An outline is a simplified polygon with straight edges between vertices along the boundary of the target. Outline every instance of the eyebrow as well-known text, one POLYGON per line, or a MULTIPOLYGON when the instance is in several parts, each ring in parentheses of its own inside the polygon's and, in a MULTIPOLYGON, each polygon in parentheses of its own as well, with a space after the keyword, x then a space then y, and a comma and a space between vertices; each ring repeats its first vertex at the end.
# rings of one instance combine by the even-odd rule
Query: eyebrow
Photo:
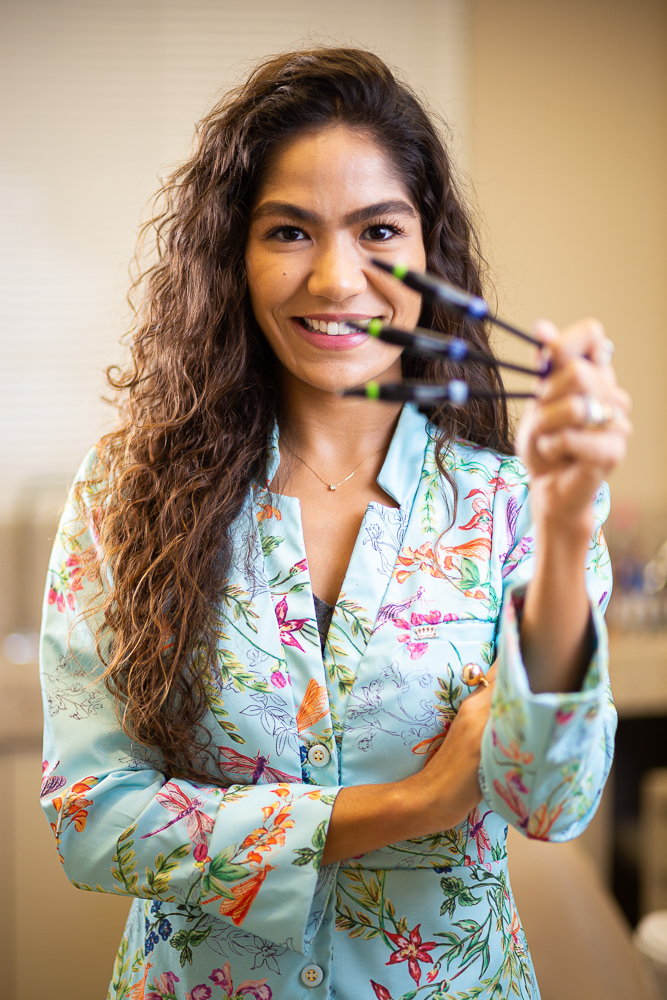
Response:
MULTIPOLYGON (((344 217, 343 222, 346 226, 357 224, 375 216, 384 215, 394 213, 416 217, 416 213, 413 207, 407 202, 400 199, 394 199, 372 204, 350 212, 344 217)), ((259 219, 273 215, 283 215, 300 221, 323 225, 323 219, 319 215, 289 203, 276 201, 269 201, 260 205, 253 214, 253 219, 259 219)))

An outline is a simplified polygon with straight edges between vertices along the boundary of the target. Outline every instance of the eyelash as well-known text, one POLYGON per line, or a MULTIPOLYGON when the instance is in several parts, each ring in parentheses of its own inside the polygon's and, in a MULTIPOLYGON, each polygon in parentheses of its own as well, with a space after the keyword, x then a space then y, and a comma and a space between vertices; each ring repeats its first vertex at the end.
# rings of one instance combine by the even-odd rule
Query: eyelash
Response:
MULTIPOLYGON (((404 235, 405 229, 397 221, 377 220, 372 222, 367 226, 365 231, 372 229, 382 228, 390 230, 394 236, 399 236, 404 235)), ((386 240, 382 240, 374 242, 389 242, 386 240)))
MULTIPOLYGON (((392 236, 403 236, 406 230, 395 220, 391 221, 378 219, 368 224, 363 232, 367 232, 369 230, 383 228, 391 231, 392 236)), ((269 229, 262 237, 266 240, 275 239, 279 234, 285 230, 304 232, 302 228, 291 223, 283 222, 269 229)), ((300 242, 297 240, 286 240, 280 242, 300 242)), ((388 240, 376 240, 375 242, 388 242, 388 240)))

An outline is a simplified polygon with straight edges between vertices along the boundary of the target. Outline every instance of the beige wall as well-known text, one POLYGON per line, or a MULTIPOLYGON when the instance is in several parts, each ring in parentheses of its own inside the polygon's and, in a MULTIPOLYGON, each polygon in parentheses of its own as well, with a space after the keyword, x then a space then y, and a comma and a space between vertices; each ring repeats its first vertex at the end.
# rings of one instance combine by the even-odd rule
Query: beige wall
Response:
POLYGON ((633 395, 635 432, 627 462, 611 481, 616 507, 625 499, 637 500, 651 524, 667 513, 667 161, 667 3, 656 0, 473 0, 471 26, 471 150, 473 179, 486 222, 502 310, 524 324, 543 314, 562 324, 582 315, 598 315, 618 347, 616 359, 622 382, 633 395))
MULTIPOLYGON (((667 398, 662 386, 667 370, 667 324, 662 314, 667 255, 667 140, 664 127, 667 120, 667 8, 662 0, 607 0, 471 0, 470 48, 462 48, 466 36, 458 20, 460 47, 447 53, 443 37, 453 29, 442 20, 420 80, 437 80, 434 46, 442 41, 443 62, 456 58, 455 88, 440 88, 441 100, 452 94, 459 128, 472 138, 463 163, 470 162, 496 272, 501 305, 507 315, 526 324, 541 313, 561 322, 590 313, 602 317, 617 345, 621 377, 634 396, 636 432, 628 462, 613 482, 616 498, 636 498, 648 514, 667 507, 667 398), (460 80, 470 54, 470 122, 461 111, 466 90, 460 80)), ((0 957, 4 978, 0 992, 13 1000, 32 1000, 35 996, 88 1000, 103 996, 127 902, 78 892, 68 885, 56 860, 50 835, 35 799, 39 780, 39 750, 0 759, 0 782, 8 802, 0 832, 0 852, 9 859, 0 890, 0 957)), ((93 367, 107 359, 121 327, 119 319, 122 288, 120 277, 131 248, 131 228, 159 163, 134 161, 118 165, 118 183, 123 199, 121 224, 111 227, 114 259, 100 257, 95 266, 111 268, 111 277, 92 289, 104 298, 95 347, 88 354, 91 399, 98 380, 93 367)), ((180 148, 184 118, 191 122, 207 101, 212 87, 202 81, 178 102, 178 126, 149 148, 180 148)), ((29 56, 14 44, 16 64, 49 58, 51 32, 60 26, 59 45, 69 45, 70 62, 81 54, 72 41, 73 22, 53 18, 54 7, 32 2, 56 25, 43 31, 42 50, 29 56)), ((387 24, 377 47, 409 71, 420 64, 417 19, 390 47, 387 24)), ((212 58, 204 76, 222 75, 241 55, 228 44, 223 61, 212 58)), ((56 333, 74 347, 91 333, 79 323, 73 336, 66 316, 56 333)), ((53 428, 53 440, 68 438, 62 429, 83 420, 84 409, 53 428)), ((13 438, 6 460, 27 455, 28 440, 13 438)), ((92 416, 76 447, 77 456, 93 437, 95 422, 92 416)), ((335 15, 355 24, 355 3, 346 1, 335 15)), ((42 231, 33 228, 37 264, 46 252, 42 231)), ((423 23, 445 0, 423 0, 423 23)), ((367 4, 361 40, 374 44, 367 4)), ((56 249, 71 271, 66 232, 56 249)), ((94 207, 95 192, 84 188, 81 203, 94 207)), ((102 147, 95 170, 109 170, 102 147)), ((65 379, 57 417, 68 404, 65 379)), ((68 464, 62 478, 71 475, 74 460, 64 447, 68 464)), ((462 0, 450 8, 465 20, 462 0)), ((288 4, 295 25, 298 20, 296 2, 288 4)), ((15 17, 23 5, 14 0, 9 4, 15 17)), ((60 101, 66 83, 54 82, 60 101)), ((42 352, 40 364, 46 372, 49 355, 42 352)), ((28 343, 36 364, 39 346, 28 343)), ((74 179, 64 190, 74 199, 74 179)), ((149 42, 133 39, 137 52, 149 42)), ((159 115, 173 95, 168 89, 159 115)), ((48 212, 39 221, 52 227, 48 212)), ((23 295, 36 294, 27 283, 23 295)), ((234 10, 249 9, 238 0, 234 10)), ((123 37, 119 26, 112 43, 123 37)), ((114 61, 110 52, 104 73, 114 61)))

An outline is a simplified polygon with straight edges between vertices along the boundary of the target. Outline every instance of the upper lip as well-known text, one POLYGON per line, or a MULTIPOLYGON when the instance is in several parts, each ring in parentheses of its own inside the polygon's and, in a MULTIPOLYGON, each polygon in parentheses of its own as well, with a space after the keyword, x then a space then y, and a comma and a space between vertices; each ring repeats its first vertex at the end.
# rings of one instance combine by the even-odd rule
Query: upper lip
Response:
POLYGON ((306 313, 294 318, 303 318, 311 320, 315 320, 329 322, 341 322, 352 321, 361 322, 370 320, 376 318, 376 314, 346 313, 315 313, 313 314, 306 313))

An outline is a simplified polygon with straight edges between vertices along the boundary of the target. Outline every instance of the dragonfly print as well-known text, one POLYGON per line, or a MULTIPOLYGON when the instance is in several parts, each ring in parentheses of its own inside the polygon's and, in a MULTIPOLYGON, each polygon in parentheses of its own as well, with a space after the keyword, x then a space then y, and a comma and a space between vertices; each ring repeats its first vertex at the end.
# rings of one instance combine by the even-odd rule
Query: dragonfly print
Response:
POLYGON ((207 836, 213 831, 215 823, 206 813, 202 811, 203 801, 197 795, 191 800, 174 782, 167 782, 156 795, 157 802, 176 816, 158 829, 142 835, 141 840, 157 835, 178 822, 186 819, 188 836, 190 840, 196 847, 207 846, 207 836))
POLYGON ((219 750, 225 762, 219 767, 229 774, 242 776, 247 779, 249 784, 257 784, 262 781, 275 783, 290 782, 302 783, 301 776, 290 775, 269 765, 270 754, 263 756, 259 750, 254 759, 237 751, 231 747, 219 746, 219 750))
MULTIPOLYGON (((478 807, 474 807, 469 816, 469 826, 468 835, 469 841, 474 841, 477 851, 479 862, 491 870, 487 862, 485 865, 485 854, 486 850, 491 850, 492 845, 487 831, 484 826, 484 822, 488 816, 492 814, 491 810, 486 811, 481 817, 478 807)), ((467 857, 466 864, 472 864, 471 860, 467 857)))
POLYGON ((425 593, 425 588, 420 586, 415 594, 412 595, 402 602, 395 604, 391 604, 383 605, 380 609, 377 616, 374 631, 378 631, 385 624, 403 616, 405 612, 409 610, 414 603, 421 600, 425 593))

